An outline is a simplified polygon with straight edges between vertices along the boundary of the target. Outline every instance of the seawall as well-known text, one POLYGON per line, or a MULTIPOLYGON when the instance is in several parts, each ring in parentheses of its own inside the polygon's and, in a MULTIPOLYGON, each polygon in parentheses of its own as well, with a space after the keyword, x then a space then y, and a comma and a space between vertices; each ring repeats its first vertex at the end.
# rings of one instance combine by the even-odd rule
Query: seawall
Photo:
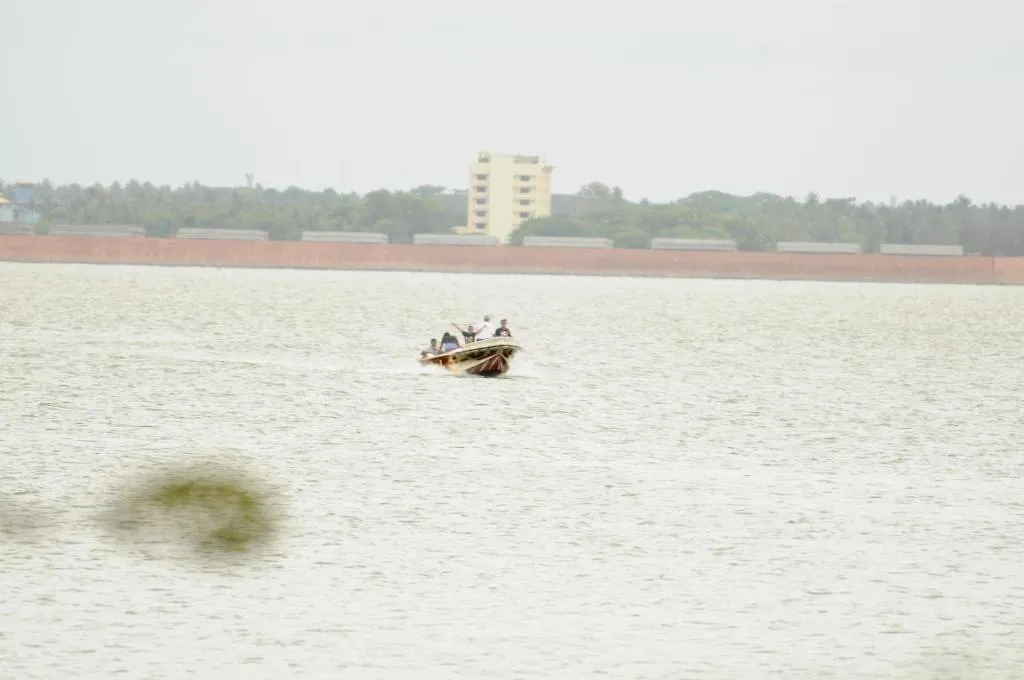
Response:
POLYGON ((531 273, 712 278, 742 278, 956 283, 975 284, 1024 284, 1024 257, 1010 258, 980 257, 939 257, 862 254, 814 254, 762 252, 697 252, 612 249, 350 244, 291 241, 228 241, 113 237, 0 235, 0 261, 239 267, 511 273, 531 273))

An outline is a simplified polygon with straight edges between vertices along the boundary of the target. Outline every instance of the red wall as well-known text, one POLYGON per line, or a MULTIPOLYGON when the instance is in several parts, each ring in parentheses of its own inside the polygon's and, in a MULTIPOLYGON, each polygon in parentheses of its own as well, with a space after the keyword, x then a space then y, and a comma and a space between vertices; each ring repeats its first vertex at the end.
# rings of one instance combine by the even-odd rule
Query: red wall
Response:
POLYGON ((1007 258, 993 258, 994 263, 995 277, 998 282, 1007 284, 1014 283, 1019 284, 1024 283, 1024 257, 1007 258))
POLYGON ((545 273, 839 280, 916 281, 971 283, 1024 283, 1024 258, 956 257, 921 257, 878 255, 836 255, 726 252, 688 252, 577 248, 377 245, 268 241, 234 241, 68 236, 22 236, 0 235, 0 260, 34 262, 61 262, 353 269, 385 269, 435 271, 545 273))

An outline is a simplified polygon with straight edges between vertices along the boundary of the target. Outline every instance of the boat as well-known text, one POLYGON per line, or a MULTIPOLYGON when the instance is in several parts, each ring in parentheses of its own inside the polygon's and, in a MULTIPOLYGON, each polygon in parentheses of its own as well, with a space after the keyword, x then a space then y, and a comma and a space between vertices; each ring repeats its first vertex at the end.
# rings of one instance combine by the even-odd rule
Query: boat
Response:
POLYGON ((511 359, 523 348, 512 339, 499 337, 472 342, 453 350, 435 355, 428 355, 420 358, 420 363, 426 365, 431 364, 441 366, 455 374, 465 374, 484 377, 495 377, 503 375, 509 371, 511 359))

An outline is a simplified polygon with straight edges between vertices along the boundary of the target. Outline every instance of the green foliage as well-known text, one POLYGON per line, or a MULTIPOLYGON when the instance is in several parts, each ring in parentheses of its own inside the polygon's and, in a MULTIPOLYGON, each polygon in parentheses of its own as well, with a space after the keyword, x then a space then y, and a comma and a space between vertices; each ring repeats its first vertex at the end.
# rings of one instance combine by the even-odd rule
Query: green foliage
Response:
POLYGON ((223 188, 209 187, 194 183, 175 188, 134 181, 123 184, 84 186, 78 185, 54 186, 47 180, 37 186, 34 205, 42 214, 41 232, 51 224, 137 224, 145 227, 149 236, 170 237, 181 227, 256 229, 267 231, 272 240, 299 239, 302 231, 377 231, 385 233, 396 243, 410 243, 413 233, 439 233, 466 224, 466 200, 464 196, 444 194, 444 187, 424 186, 405 192, 375 191, 361 197, 355 194, 341 194, 331 189, 317 192, 291 187, 282 191, 259 186, 223 188))
MULTIPOLYGON (((964 196, 945 206, 917 200, 888 204, 856 201, 851 198, 824 198, 812 193, 801 199, 762 193, 742 197, 715 191, 699 192, 667 204, 625 200, 622 189, 593 181, 574 195, 554 197, 555 216, 527 220, 511 238, 512 244, 521 244, 524 235, 610 237, 619 248, 646 248, 653 237, 736 239, 742 250, 770 250, 779 241, 857 242, 871 253, 882 243, 962 245, 967 253, 1024 256, 1024 206, 975 205, 964 196)), ((175 188, 131 181, 126 184, 54 186, 46 180, 36 188, 35 208, 42 213, 41 233, 52 223, 141 224, 150 236, 172 236, 179 227, 266 229, 275 240, 298 239, 302 231, 373 231, 387 234, 393 243, 410 243, 414 233, 442 233, 466 223, 466 195, 445 193, 445 187, 426 185, 406 191, 377 190, 362 196, 328 189, 316 193, 292 187, 282 190, 253 187, 213 188, 194 183, 175 188)))
POLYGON ((555 216, 530 220, 531 229, 520 228, 510 236, 510 244, 515 245, 522 245, 524 236, 563 236, 574 237, 588 235, 588 224, 584 221, 577 218, 564 216, 555 216))
POLYGON ((616 248, 635 249, 647 249, 650 244, 650 238, 647 233, 639 229, 629 229, 617 233, 613 238, 613 242, 616 248))
POLYGON ((554 216, 527 220, 511 237, 512 244, 521 244, 524 236, 588 236, 612 238, 618 248, 646 248, 653 237, 724 239, 736 240, 741 250, 771 250, 778 241, 859 242, 869 252, 877 252, 880 243, 935 244, 962 245, 967 253, 1024 256, 1024 206, 1009 207, 990 204, 976 206, 963 196, 946 206, 920 201, 908 201, 898 204, 858 203, 852 198, 823 199, 812 192, 803 200, 762 193, 749 196, 736 196, 714 191, 700 192, 667 204, 626 201, 619 190, 592 182, 577 193, 581 210, 572 217, 554 216))

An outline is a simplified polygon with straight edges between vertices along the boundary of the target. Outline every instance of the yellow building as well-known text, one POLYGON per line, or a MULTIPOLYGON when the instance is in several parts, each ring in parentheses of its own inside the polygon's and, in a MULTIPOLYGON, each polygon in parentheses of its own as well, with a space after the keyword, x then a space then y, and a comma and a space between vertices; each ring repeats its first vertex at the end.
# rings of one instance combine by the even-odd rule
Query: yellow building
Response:
POLYGON ((470 234, 485 234, 497 237, 504 243, 523 221, 535 217, 551 216, 551 178, 552 166, 546 164, 537 156, 511 155, 479 152, 476 161, 470 165, 470 181, 468 193, 468 224, 464 232, 470 234))

